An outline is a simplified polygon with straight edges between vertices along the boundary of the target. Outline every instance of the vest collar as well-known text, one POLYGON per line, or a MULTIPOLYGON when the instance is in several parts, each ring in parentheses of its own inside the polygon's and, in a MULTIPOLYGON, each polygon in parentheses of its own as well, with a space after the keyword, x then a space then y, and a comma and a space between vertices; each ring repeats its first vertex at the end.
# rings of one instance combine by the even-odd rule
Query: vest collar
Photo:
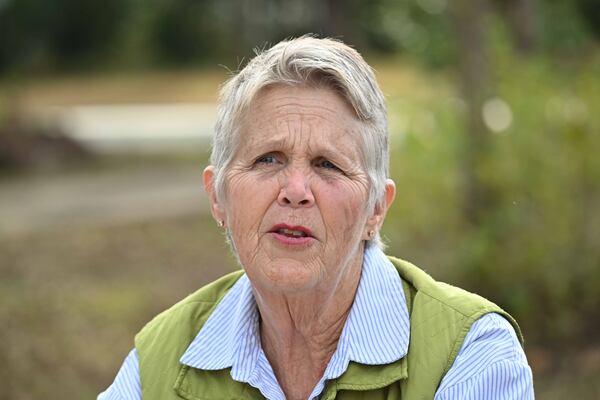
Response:
POLYGON ((367 365, 355 363, 350 363, 345 373, 336 380, 331 381, 320 399, 324 400, 329 400, 335 398, 338 391, 343 390, 363 391, 380 389, 389 386, 393 383, 408 377, 408 371, 407 358, 403 357, 402 359, 386 365, 367 365))

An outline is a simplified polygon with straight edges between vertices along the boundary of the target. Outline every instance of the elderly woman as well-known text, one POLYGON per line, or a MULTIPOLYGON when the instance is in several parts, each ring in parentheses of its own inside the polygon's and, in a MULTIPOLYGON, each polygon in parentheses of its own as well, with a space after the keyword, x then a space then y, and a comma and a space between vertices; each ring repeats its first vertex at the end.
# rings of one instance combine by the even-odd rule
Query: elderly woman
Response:
POLYGON ((396 193, 395 183, 388 178, 388 135, 384 100, 371 69, 355 50, 335 40, 306 37, 282 42, 258 55, 222 88, 211 165, 204 170, 204 183, 217 224, 223 228, 243 270, 226 276, 202 288, 153 320, 136 336, 135 345, 113 383, 99 399, 378 399, 533 398, 531 371, 521 347, 521 336, 514 320, 499 307, 478 296, 438 282, 413 265, 382 253, 379 231, 396 193))

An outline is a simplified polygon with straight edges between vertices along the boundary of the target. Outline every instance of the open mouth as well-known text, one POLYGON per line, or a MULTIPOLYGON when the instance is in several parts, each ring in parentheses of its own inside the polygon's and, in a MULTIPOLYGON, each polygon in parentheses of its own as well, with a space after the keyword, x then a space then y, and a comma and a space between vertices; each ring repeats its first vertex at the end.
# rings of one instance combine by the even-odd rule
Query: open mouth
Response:
POLYGON ((296 239, 313 237, 311 232, 309 229, 302 226, 289 226, 285 224, 277 224, 269 231, 283 236, 287 238, 296 239))
POLYGON ((308 235, 304 232, 303 231, 288 229, 282 228, 275 231, 278 233, 287 237, 292 237, 296 238, 303 237, 307 237, 308 235))

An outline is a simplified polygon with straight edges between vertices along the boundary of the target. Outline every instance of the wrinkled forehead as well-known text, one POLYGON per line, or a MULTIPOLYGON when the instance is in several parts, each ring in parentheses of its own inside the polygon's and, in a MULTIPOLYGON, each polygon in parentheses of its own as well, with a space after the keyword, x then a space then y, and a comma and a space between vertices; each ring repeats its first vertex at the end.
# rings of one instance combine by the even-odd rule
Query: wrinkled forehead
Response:
POLYGON ((276 106, 287 101, 292 101, 292 104, 297 104, 302 100, 307 107, 315 106, 317 108, 322 108, 324 112, 331 111, 336 113, 343 112, 343 117, 351 117, 352 119, 359 120, 358 116, 351 103, 342 90, 337 87, 334 82, 309 80, 301 83, 292 82, 288 83, 279 82, 266 85, 255 92, 248 100, 245 107, 247 111, 245 114, 251 113, 260 109, 267 109, 275 104, 276 106))
POLYGON ((250 147, 258 146, 265 142, 276 142, 282 145, 300 141, 323 142, 331 142, 340 146, 358 148, 362 147, 362 136, 364 125, 359 119, 348 101, 337 91, 329 87, 297 86, 279 84, 270 86, 263 89, 253 99, 240 121, 238 126, 241 142, 250 147))

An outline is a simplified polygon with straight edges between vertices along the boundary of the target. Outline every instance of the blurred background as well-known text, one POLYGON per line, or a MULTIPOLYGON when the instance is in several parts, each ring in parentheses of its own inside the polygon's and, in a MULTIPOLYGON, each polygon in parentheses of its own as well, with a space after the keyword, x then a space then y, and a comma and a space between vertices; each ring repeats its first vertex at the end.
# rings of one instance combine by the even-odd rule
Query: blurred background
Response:
POLYGON ((591 399, 600 397, 600 3, 595 0, 451 0, 336 0, 299 2, 291 0, 0 0, 0 327, 0 399, 93 398, 112 381, 137 332, 151 317, 207 282, 237 267, 208 211, 200 176, 207 162, 218 86, 252 56, 252 49, 309 32, 339 38, 357 48, 375 68, 389 106, 391 141, 391 173, 397 184, 398 196, 384 227, 390 253, 415 262, 437 278, 477 292, 500 304, 518 319, 526 337, 526 351, 533 370, 538 399, 591 399))

